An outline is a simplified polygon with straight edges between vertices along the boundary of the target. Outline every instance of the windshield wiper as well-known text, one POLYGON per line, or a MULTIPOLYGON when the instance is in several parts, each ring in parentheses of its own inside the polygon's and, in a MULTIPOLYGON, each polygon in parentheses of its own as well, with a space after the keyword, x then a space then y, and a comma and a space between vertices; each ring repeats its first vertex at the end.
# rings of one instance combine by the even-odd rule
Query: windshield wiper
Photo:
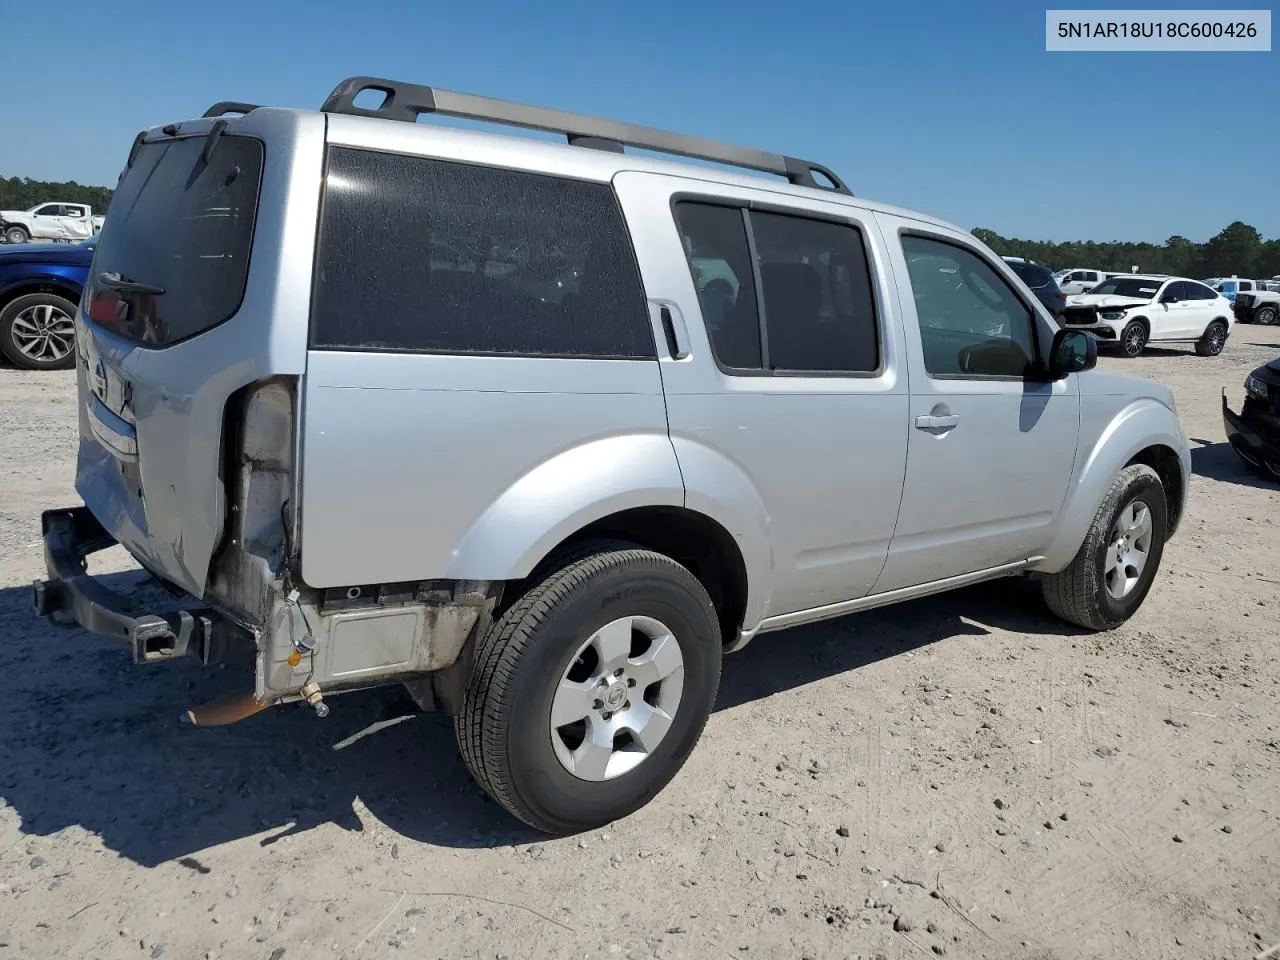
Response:
POLYGON ((154 285, 122 279, 118 273, 104 273, 99 274, 99 283, 107 288, 122 292, 148 294, 157 296, 165 294, 164 288, 154 285))

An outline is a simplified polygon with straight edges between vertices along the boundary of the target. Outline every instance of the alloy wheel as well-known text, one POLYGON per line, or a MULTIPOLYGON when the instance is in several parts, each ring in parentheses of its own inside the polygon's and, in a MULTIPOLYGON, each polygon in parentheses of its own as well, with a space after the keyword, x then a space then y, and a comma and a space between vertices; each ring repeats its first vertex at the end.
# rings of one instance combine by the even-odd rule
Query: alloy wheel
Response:
POLYGON ((1150 508, 1143 500, 1133 500, 1121 511, 1113 525, 1104 561, 1104 575, 1107 592, 1113 599, 1120 600, 1126 597, 1137 587, 1147 563, 1152 544, 1153 526, 1150 508))
POLYGON ((71 353, 74 345, 74 322, 71 316, 59 308, 50 304, 37 304, 24 310, 13 319, 11 326, 11 336, 19 351, 32 360, 41 364, 53 364, 63 360, 71 353))
POLYGON ((580 779, 597 782, 612 779, 636 768, 655 752, 669 731, 680 704, 684 681, 684 659, 678 640, 664 624, 650 617, 634 616, 613 620, 582 643, 558 684, 551 706, 550 731, 554 753, 566 771, 580 779))

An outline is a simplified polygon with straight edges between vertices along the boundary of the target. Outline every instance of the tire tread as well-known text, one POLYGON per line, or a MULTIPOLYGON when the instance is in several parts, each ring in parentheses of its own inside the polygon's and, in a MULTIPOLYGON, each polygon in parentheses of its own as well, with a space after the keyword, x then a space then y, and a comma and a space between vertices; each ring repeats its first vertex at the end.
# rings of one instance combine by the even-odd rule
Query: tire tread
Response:
POLYGON ((1094 558, 1096 551, 1110 531, 1111 519, 1126 489, 1141 476, 1149 476, 1159 483, 1159 477, 1155 470, 1144 464, 1130 464, 1116 475, 1103 498, 1083 542, 1071 564, 1063 570, 1040 579, 1044 602, 1053 613, 1065 621, 1093 631, 1105 631, 1118 625, 1107 617, 1098 602, 1099 592, 1106 588, 1100 581, 1094 558))
POLYGON ((511 710, 511 687, 522 655, 552 611, 590 580, 628 564, 645 563, 662 567, 685 583, 714 615, 712 603, 701 583, 684 567, 667 556, 622 543, 596 541, 566 552, 548 565, 552 572, 525 592, 480 639, 463 706, 454 723, 462 761, 480 786, 508 812, 533 828, 553 833, 560 825, 546 822, 526 803, 515 788, 504 752, 505 732, 511 710))

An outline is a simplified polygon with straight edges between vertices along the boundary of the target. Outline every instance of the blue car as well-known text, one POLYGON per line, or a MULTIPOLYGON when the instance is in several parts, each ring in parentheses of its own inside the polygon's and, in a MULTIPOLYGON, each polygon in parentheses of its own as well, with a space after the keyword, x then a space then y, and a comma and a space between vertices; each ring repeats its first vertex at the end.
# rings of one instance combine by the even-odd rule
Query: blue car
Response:
POLYGON ((97 241, 94 237, 76 244, 7 244, 0 247, 0 353, 19 367, 35 370, 67 369, 75 366, 74 316, 88 276, 97 241))

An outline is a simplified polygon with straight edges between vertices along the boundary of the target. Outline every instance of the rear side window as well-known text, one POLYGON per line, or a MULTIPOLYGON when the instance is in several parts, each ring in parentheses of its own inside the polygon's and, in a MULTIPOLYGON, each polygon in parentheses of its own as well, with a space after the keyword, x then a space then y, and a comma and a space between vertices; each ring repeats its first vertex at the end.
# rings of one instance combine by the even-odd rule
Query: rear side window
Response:
POLYGON ((1037 289, 1045 286, 1053 280, 1053 276, 1048 269, 1038 265, 1015 261, 1011 262, 1006 261, 1016 274, 1032 289, 1037 289))
POLYGON ((861 233, 853 226, 787 214, 770 213, 689 201, 676 203, 676 216, 714 352, 720 365, 728 370, 804 373, 870 373, 879 368, 878 326, 867 256, 861 233), (757 298, 757 283, 764 303, 757 298))
POLYGON ((89 291, 89 314, 96 322, 138 342, 157 346, 175 343, 205 331, 231 317, 238 310, 245 291, 263 161, 263 144, 248 137, 223 135, 206 164, 202 157, 207 138, 201 137, 145 143, 113 195, 109 214, 100 235, 89 291), (144 289, 122 289, 102 282, 103 273, 117 280, 144 285, 144 289))
POLYGON ((742 211, 737 208, 682 202, 676 207, 679 224, 713 351, 722 366, 734 369, 761 370, 762 366, 761 328, 749 245, 742 211))
POLYGON ((656 351, 638 268, 616 197, 607 185, 451 162, 336 147, 330 149, 316 266, 311 339, 316 348, 506 355, 654 359, 656 351))

